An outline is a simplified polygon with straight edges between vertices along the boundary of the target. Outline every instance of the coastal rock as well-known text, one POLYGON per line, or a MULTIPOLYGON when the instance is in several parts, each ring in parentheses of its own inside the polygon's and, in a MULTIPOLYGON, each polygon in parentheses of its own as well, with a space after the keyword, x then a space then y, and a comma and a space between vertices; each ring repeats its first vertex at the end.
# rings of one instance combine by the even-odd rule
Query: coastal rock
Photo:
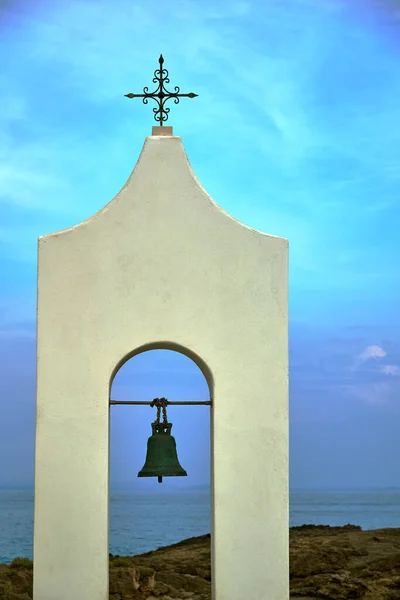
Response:
POLYGON ((361 598, 365 600, 400 600, 400 529, 387 529, 364 531, 354 526, 337 527, 317 526, 304 526, 290 529, 290 598, 298 600, 345 600, 355 598, 361 598))
MULTIPOLYGON (((290 528, 290 600, 400 600, 400 529, 385 529, 365 531, 354 525, 339 527, 306 525, 290 528)), ((211 600, 210 534, 186 540, 148 553, 130 557, 110 556, 110 600, 211 600)), ((0 565, 0 598, 4 600, 29 600, 32 596, 32 562, 27 559, 14 559, 11 565, 0 565)))

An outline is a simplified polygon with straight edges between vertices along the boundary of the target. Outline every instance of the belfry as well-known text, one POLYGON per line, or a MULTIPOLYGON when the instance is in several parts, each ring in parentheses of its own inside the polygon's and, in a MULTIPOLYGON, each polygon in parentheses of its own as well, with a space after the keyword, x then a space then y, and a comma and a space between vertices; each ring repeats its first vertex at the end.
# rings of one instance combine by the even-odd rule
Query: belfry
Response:
MULTIPOLYGON (((158 124, 145 140, 136 166, 121 190, 100 212, 71 228, 38 238, 37 375, 34 541, 34 600, 108 600, 109 452, 110 388, 116 372, 129 358, 146 350, 160 348, 180 351, 196 362, 205 376, 210 390, 211 431, 212 600, 289 600, 288 499, 288 240, 247 228, 219 207, 199 183, 189 162, 181 138, 173 135, 172 127, 166 126, 169 110, 164 104, 172 98, 176 105, 181 97, 195 98, 193 93, 168 92, 164 86, 170 80, 161 55, 154 80, 156 91, 128 95, 158 102, 153 113, 158 124)), ((165 439, 149 448, 143 470, 146 476, 162 477, 182 469, 173 442, 165 439), (168 454, 170 463, 159 465, 168 454)), ((156 418, 154 429, 160 432, 166 421, 156 418)), ((162 410, 166 402, 156 403, 162 410)), ((136 410, 125 406, 117 410, 136 410)))

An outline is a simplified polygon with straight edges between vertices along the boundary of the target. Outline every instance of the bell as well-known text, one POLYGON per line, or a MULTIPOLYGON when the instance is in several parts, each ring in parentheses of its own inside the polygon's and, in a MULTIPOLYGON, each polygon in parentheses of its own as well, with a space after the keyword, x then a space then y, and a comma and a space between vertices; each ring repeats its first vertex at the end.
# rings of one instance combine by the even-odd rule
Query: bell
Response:
POLYGON ((138 477, 157 477, 160 484, 163 476, 187 476, 187 472, 180 465, 177 454, 175 438, 171 434, 172 423, 168 423, 152 422, 152 435, 148 438, 146 459, 143 468, 138 472, 138 477))

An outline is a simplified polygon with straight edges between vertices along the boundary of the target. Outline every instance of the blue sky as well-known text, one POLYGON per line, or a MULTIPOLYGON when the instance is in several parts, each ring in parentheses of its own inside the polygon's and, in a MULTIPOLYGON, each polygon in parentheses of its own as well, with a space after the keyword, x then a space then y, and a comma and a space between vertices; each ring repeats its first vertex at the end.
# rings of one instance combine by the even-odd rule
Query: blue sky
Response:
MULTIPOLYGON (((199 181, 223 209, 250 227, 290 239, 290 481, 292 488, 399 486, 400 430, 399 254, 400 184, 400 4, 394 1, 286 0, 264 2, 224 0, 147 1, 63 0, 24 2, 0 2, 0 53, 3 58, 0 76, 0 304, 0 485, 32 485, 34 460, 36 255, 37 236, 72 226, 96 213, 121 189, 130 174, 154 122, 151 107, 123 96, 151 84, 161 51, 173 86, 199 94, 198 98, 171 105, 170 123, 183 141, 199 181)), ((148 399, 163 395, 173 399, 207 399, 207 386, 196 366, 186 357, 164 351, 155 351, 128 361, 115 378, 111 397, 122 399, 148 399)), ((145 446, 154 414, 149 407, 111 407, 111 485, 154 485, 135 478, 144 461, 145 446)), ((184 485, 205 484, 209 479, 209 411, 206 407, 169 408, 182 465, 190 473, 184 485)))

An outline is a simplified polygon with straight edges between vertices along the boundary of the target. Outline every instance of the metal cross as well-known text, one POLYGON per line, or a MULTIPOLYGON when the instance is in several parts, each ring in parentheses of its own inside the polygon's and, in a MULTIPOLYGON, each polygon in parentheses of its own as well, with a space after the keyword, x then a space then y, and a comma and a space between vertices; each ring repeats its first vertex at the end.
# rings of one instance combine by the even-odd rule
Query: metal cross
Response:
POLYGON ((164 122, 168 120, 169 107, 165 107, 164 104, 168 99, 173 98, 175 104, 179 104, 179 98, 184 97, 193 98, 199 96, 195 93, 181 94, 179 86, 175 86, 175 92, 169 92, 164 86, 165 83, 170 83, 167 70, 163 68, 164 59, 161 53, 158 63, 159 61, 160 68, 154 71, 153 83, 158 83, 158 88, 153 92, 149 94, 147 86, 143 88, 143 94, 135 94, 131 93, 123 95, 129 98, 135 98, 139 97, 143 98, 143 103, 148 105, 148 98, 155 99, 159 106, 153 108, 154 116, 155 120, 162 126, 164 122))

